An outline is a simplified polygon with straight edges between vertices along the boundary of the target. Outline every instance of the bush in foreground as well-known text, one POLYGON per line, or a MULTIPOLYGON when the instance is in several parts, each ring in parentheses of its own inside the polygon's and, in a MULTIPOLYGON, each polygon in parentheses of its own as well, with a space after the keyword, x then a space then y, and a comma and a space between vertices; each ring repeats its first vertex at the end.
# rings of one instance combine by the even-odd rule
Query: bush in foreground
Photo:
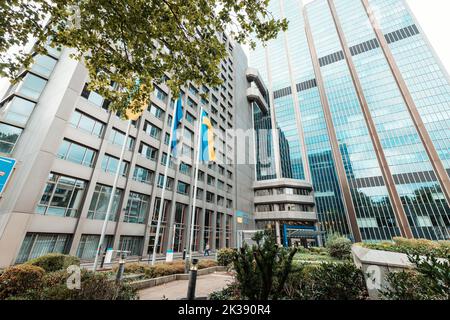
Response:
POLYGON ((351 256, 351 249, 352 243, 348 238, 335 234, 333 234, 327 239, 326 246, 331 257, 333 257, 341 260, 345 260, 350 258, 351 256))
POLYGON ((74 256, 65 255, 57 253, 52 253, 28 261, 24 264, 36 266, 43 268, 47 272, 53 272, 62 270, 66 270, 68 266, 75 265, 80 266, 80 259, 74 256))
POLYGON ((234 259, 237 253, 236 249, 232 248, 224 248, 217 251, 217 260, 219 265, 221 266, 225 266, 225 267, 229 266, 233 263, 233 259, 234 259))
POLYGON ((386 278, 388 284, 387 288, 382 289, 380 293, 382 298, 392 300, 450 300, 450 254, 445 258, 439 258, 434 254, 428 254, 424 257, 419 255, 409 255, 410 261, 415 264, 416 269, 407 271, 389 273, 386 278))
POLYGON ((343 263, 323 263, 316 265, 305 264, 298 266, 290 276, 284 288, 283 296, 287 299, 294 300, 367 300, 368 294, 363 273, 353 264, 349 262, 343 263))
POLYGON ((18 265, 7 268, 0 277, 0 300, 8 299, 9 297, 13 297, 24 293, 30 290, 34 290, 39 289, 42 285, 42 280, 46 271, 43 268, 31 265, 18 265))
POLYGON ((107 275, 84 270, 81 271, 80 289, 69 289, 67 283, 70 274, 64 270, 46 273, 43 268, 27 264, 23 264, 6 269, 4 273, 0 276, 0 300, 132 300, 137 299, 136 291, 126 284, 117 284, 109 279, 107 275))

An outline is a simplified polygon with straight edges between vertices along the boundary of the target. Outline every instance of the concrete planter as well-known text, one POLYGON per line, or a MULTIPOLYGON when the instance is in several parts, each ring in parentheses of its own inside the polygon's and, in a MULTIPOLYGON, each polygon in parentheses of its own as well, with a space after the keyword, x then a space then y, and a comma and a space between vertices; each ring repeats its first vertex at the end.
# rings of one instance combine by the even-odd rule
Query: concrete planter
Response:
POLYGON ((409 260, 406 254, 393 252, 369 249, 356 245, 352 245, 352 251, 353 259, 356 266, 360 268, 364 273, 367 287, 370 299, 379 299, 379 290, 387 287, 386 276, 391 272, 397 272, 409 269, 413 269, 414 265, 409 260))
MULTIPOLYGON (((138 290, 149 288, 167 283, 172 281, 181 280, 189 280, 189 274, 174 274, 171 275, 155 278, 136 281, 128 283, 133 287, 138 290)), ((197 275, 200 276, 210 274, 216 272, 222 272, 227 270, 226 267, 220 266, 213 267, 198 270, 197 275)))

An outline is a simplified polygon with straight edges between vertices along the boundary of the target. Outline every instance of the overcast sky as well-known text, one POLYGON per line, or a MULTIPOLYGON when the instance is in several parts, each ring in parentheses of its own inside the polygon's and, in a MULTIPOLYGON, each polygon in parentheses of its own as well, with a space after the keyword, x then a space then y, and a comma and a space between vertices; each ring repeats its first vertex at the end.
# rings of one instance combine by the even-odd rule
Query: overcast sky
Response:
MULTIPOLYGON (((427 35, 430 41, 447 70, 450 71, 450 38, 448 34, 450 30, 450 20, 449 16, 450 8, 450 0, 406 0, 410 6, 423 29, 427 35)), ((8 87, 8 81, 4 79, 0 79, 0 99, 3 95, 8 87)), ((305 4, 314 0, 304 0, 305 4)))

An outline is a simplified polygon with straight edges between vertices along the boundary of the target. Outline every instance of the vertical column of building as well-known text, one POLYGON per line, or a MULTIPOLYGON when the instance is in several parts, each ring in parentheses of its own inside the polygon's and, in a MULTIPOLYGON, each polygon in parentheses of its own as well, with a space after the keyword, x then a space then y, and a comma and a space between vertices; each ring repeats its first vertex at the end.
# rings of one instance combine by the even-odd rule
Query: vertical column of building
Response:
MULTIPOLYGON (((295 118, 300 144, 301 151, 303 162, 303 167, 305 178, 305 180, 311 183, 312 182, 310 168, 308 159, 308 155, 303 129, 302 122, 302 118, 300 110, 299 101, 296 94, 297 92, 296 86, 294 78, 293 71, 291 55, 289 44, 288 34, 284 31, 284 45, 286 52, 287 61, 289 70, 289 77, 294 106, 295 118)), ((284 0, 280 0, 280 9, 281 17, 284 18, 285 16, 284 0)), ((293 22, 291 21, 290 23, 295 23, 295 21, 293 22)))
POLYGON ((333 0, 328 0, 328 4, 330 8, 337 32, 344 52, 344 56, 349 68, 352 78, 363 113, 376 154, 389 194, 400 230, 401 230, 402 235, 408 238, 412 238, 413 235, 408 221, 399 195, 395 186, 395 183, 380 141, 375 124, 371 115, 370 110, 363 92, 364 92, 354 65, 351 53, 337 15, 333 0))
POLYGON ((399 68, 389 47, 388 43, 376 18, 370 5, 368 0, 361 0, 363 4, 374 31, 397 84, 413 121, 415 127, 423 144, 440 184, 447 201, 447 203, 450 203, 450 179, 441 160, 430 136, 422 119, 412 96, 399 68))
POLYGON ((313 65, 321 102, 323 109, 331 146, 334 160, 338 176, 339 183, 341 187, 345 206, 347 213, 348 223, 354 238, 357 242, 363 241, 361 235, 357 222, 357 217, 355 208, 353 202, 350 187, 347 179, 342 156, 340 151, 339 144, 336 134, 324 85, 323 80, 318 60, 317 52, 312 37, 311 29, 309 23, 306 9, 303 10, 303 15, 305 23, 305 29, 313 65))

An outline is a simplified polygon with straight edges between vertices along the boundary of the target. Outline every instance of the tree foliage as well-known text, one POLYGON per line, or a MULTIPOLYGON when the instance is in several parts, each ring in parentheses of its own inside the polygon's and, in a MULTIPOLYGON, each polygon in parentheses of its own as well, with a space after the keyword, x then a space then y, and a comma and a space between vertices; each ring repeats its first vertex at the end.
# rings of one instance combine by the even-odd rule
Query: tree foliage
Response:
POLYGON ((94 90, 112 102, 110 108, 115 111, 123 111, 130 105, 130 101, 139 101, 131 107, 137 110, 142 102, 147 101, 155 83, 163 82, 166 73, 170 74, 170 79, 167 83, 177 96, 180 87, 190 81, 198 85, 204 84, 214 87, 221 84, 219 62, 228 56, 225 46, 220 40, 219 34, 226 31, 238 42, 254 47, 256 38, 264 42, 276 37, 278 32, 287 28, 287 21, 275 19, 268 9, 268 0, 67 0, 11 0, 0 2, 0 76, 6 76, 16 82, 23 67, 29 67, 33 58, 22 50, 12 56, 7 52, 16 47, 23 47, 31 38, 38 39, 33 52, 45 53, 47 43, 54 48, 68 47, 73 49, 73 57, 84 61, 89 72, 90 80, 89 89, 94 90), (139 88, 134 91, 137 78, 140 82, 139 88))
POLYGON ((298 249, 294 248, 284 248, 277 245, 275 237, 270 230, 265 230, 267 231, 256 233, 253 239, 257 243, 251 247, 245 244, 234 257, 233 265, 236 272, 236 277, 239 291, 243 299, 258 300, 278 299, 283 289, 285 283, 291 270, 293 258, 298 249))

